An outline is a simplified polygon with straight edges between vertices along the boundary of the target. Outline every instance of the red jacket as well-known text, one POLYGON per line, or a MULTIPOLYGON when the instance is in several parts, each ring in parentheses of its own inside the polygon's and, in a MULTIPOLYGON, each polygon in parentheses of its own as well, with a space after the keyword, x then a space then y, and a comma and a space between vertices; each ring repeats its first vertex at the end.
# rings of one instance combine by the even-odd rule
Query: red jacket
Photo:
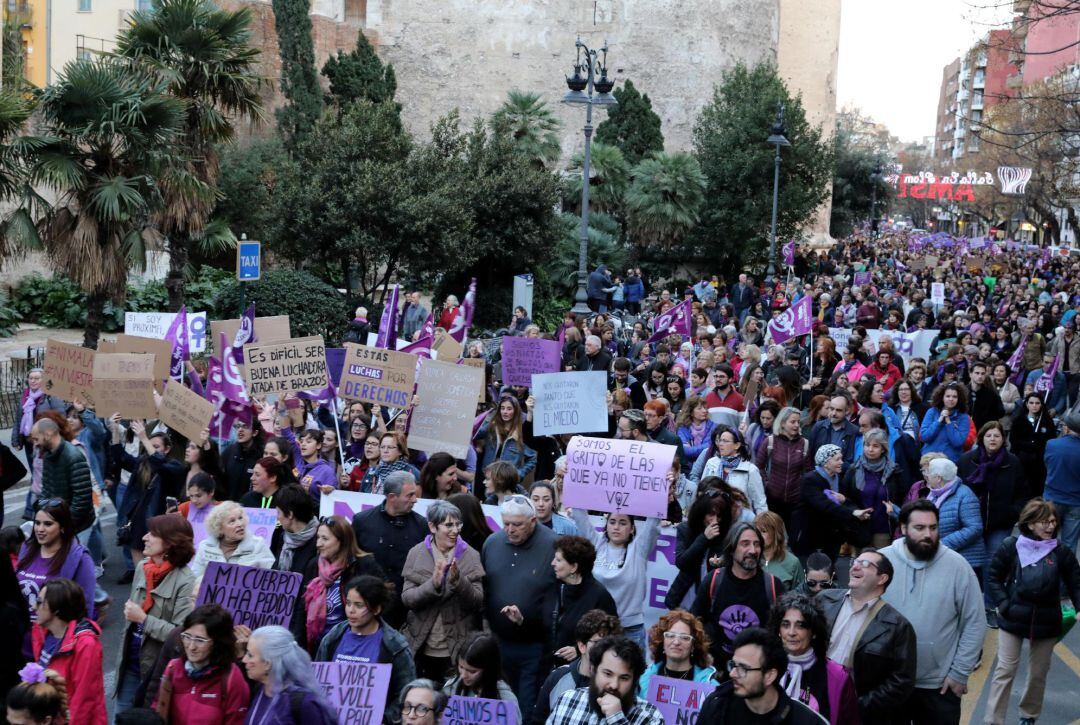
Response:
MULTIPOLYGON (((103 675, 103 654, 100 636, 101 630, 97 623, 88 619, 70 622, 61 642, 46 668, 57 671, 66 681, 70 716, 69 722, 80 725, 106 725, 107 721, 103 675)), ((31 632, 33 657, 35 661, 40 659, 47 631, 36 623, 31 632)))
POLYGON ((882 383, 885 395, 888 395, 894 385, 900 380, 902 376, 895 364, 890 363, 887 369, 883 372, 875 362, 864 369, 863 374, 868 374, 874 377, 877 381, 882 383))
POLYGON ((169 697, 169 716, 167 721, 174 725, 196 724, 201 725, 244 725, 251 697, 248 685, 236 664, 231 664, 228 675, 223 677, 217 668, 199 679, 192 679, 186 672, 183 659, 175 658, 169 662, 162 676, 162 682, 158 694, 159 702, 155 704, 155 710, 161 706, 161 697, 169 697))
POLYGON ((731 385, 731 390, 722 401, 713 389, 706 397, 706 403, 709 408, 722 407, 729 408, 738 412, 742 412, 745 406, 744 397, 731 385))
POLYGON ((452 328, 453 322, 461 307, 452 307, 454 308, 445 309, 441 312, 437 326, 448 331, 452 328))

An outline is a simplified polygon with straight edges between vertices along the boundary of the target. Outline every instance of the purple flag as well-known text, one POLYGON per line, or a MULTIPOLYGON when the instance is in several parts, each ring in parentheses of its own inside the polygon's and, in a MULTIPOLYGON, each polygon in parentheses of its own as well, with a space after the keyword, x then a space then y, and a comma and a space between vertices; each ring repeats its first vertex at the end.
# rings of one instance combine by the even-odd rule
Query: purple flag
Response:
POLYGON ((472 278, 469 289, 459 310, 452 323, 448 334, 459 343, 464 343, 472 324, 475 307, 476 291, 476 279, 472 278))
POLYGON ((692 301, 686 300, 661 314, 655 319, 654 328, 654 334, 646 341, 651 344, 662 340, 670 335, 680 335, 687 338, 692 336, 692 301))
POLYGON ((1023 376, 1022 362, 1029 336, 1025 335, 1022 339, 1016 350, 1007 362, 1008 367, 1014 372, 1013 379, 1014 384, 1020 386, 1023 376))
POLYGON ((783 264, 788 267, 793 267, 795 263, 795 241, 792 240, 782 246, 783 264))
MULTIPOLYGON (((245 383, 235 356, 236 348, 227 348, 224 334, 221 334, 221 342, 223 351, 221 363, 222 374, 221 391, 227 400, 246 405, 250 405, 245 383)), ((236 338, 239 339, 239 332, 236 338)))
POLYGON ((811 300, 810 296, 805 296, 777 317, 768 322, 768 329, 775 344, 782 344, 793 337, 801 336, 810 332, 812 328, 812 311, 811 300))
POLYGON ((382 312, 376 343, 376 347, 394 350, 396 348, 397 334, 397 322, 399 295, 400 286, 395 284, 382 312))
MULTIPOLYGON (((254 327, 255 313, 255 304, 251 303, 240 319, 241 324, 234 337, 232 348, 233 354, 242 359, 243 353, 243 345, 256 342, 257 338, 254 327)), ((222 350, 224 350, 225 337, 222 337, 222 350)), ((226 362, 223 358, 222 363, 226 362)))
POLYGON ((210 430, 218 433, 219 437, 226 438, 225 430, 230 431, 237 420, 250 423, 252 419, 251 410, 247 405, 228 399, 225 394, 225 378, 223 365, 217 358, 209 357, 208 362, 206 397, 214 406, 214 412, 210 425, 210 430))
POLYGON ((1042 375, 1035 382, 1033 387, 1036 392, 1047 393, 1052 389, 1054 380, 1059 368, 1061 360, 1061 354, 1059 352, 1048 370, 1044 370, 1042 375))
POLYGON ((854 274, 853 283, 855 285, 865 285, 871 283, 871 273, 867 271, 862 272, 857 272, 854 274))
POLYGON ((183 363, 190 359, 189 341, 187 323, 186 306, 182 306, 180 311, 176 315, 166 332, 165 339, 172 344, 171 352, 170 377, 175 380, 182 381, 184 376, 183 369, 183 363))
POLYGON ((415 342, 402 348, 400 352, 415 354, 424 358, 431 359, 431 348, 434 338, 433 334, 422 337, 415 342))

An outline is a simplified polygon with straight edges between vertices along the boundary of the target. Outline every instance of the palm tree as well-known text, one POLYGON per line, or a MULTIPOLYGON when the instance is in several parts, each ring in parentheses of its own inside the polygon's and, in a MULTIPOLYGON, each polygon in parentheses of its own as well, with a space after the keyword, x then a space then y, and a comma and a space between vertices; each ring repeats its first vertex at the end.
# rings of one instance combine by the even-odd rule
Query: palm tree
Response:
POLYGON ((689 153, 680 152, 672 154, 657 152, 637 165, 632 172, 632 182, 626 196, 630 230, 639 240, 640 246, 656 245, 670 247, 678 243, 697 223, 699 210, 704 201, 706 180, 697 160, 689 153))
MULTIPOLYGON (((630 179, 630 168, 622 151, 616 146, 595 142, 591 144, 590 159, 590 210, 619 214, 630 179)), ((583 153, 579 153, 574 156, 568 169, 568 177, 566 181, 566 193, 568 205, 580 210, 582 186, 583 153)))
POLYGON ((33 110, 33 105, 30 99, 22 93, 4 88, 0 93, 0 202, 22 201, 4 214, 0 221, 0 261, 20 256, 26 248, 39 246, 39 240, 33 223, 34 213, 40 206, 41 199, 27 180, 27 159, 42 142, 38 137, 20 134, 21 129, 33 110))
POLYGON ((218 198, 219 145, 234 139, 234 120, 262 121, 264 115, 259 94, 264 80, 256 74, 260 51, 251 46, 251 12, 248 8, 232 11, 219 9, 211 0, 154 0, 150 10, 135 13, 128 28, 119 37, 115 55, 138 65, 168 83, 168 92, 187 105, 175 161, 161 181, 164 203, 154 219, 161 233, 167 238, 170 266, 166 282, 171 310, 177 310, 184 303, 184 287, 190 253, 193 248, 207 256, 222 252, 234 246, 236 239, 225 223, 209 219, 218 198))
POLYGON ((492 126, 496 132, 507 133, 511 136, 518 151, 542 168, 548 168, 557 162, 561 152, 558 134, 561 124, 539 94, 517 90, 510 90, 507 99, 492 117, 492 126))
POLYGON ((151 215, 160 205, 159 173, 170 164, 172 147, 184 121, 184 103, 168 95, 166 85, 157 77, 107 59, 69 63, 56 83, 39 92, 44 138, 34 155, 30 179, 54 190, 58 198, 39 223, 39 233, 54 267, 77 283, 87 294, 87 317, 83 344, 96 349, 106 301, 121 303, 125 296, 129 266, 145 267, 144 236, 151 232, 151 215))

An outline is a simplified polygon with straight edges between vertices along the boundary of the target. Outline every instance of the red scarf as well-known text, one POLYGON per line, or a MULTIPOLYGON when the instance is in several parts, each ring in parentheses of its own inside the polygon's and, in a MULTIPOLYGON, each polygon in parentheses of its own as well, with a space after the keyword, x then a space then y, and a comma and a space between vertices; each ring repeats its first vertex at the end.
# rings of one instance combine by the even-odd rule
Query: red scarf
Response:
POLYGON ((306 630, 309 646, 317 645, 325 629, 327 616, 326 591, 341 574, 345 567, 345 561, 331 563, 320 556, 318 560, 318 576, 311 581, 305 590, 304 597, 306 612, 306 630))
POLYGON ((155 564, 152 559, 148 557, 143 563, 144 574, 146 579, 146 596, 141 606, 144 612, 149 612, 153 605, 152 592, 173 569, 173 565, 166 560, 159 564, 155 564))

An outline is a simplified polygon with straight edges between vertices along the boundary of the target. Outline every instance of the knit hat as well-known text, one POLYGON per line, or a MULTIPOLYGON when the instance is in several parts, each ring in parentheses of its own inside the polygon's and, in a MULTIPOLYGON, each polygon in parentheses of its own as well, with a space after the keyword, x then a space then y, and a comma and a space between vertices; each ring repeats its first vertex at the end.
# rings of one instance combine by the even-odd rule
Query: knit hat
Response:
POLYGON ((815 456, 815 465, 819 467, 823 466, 826 461, 838 454, 842 454, 842 450, 839 446, 832 444, 823 444, 818 450, 815 456))

